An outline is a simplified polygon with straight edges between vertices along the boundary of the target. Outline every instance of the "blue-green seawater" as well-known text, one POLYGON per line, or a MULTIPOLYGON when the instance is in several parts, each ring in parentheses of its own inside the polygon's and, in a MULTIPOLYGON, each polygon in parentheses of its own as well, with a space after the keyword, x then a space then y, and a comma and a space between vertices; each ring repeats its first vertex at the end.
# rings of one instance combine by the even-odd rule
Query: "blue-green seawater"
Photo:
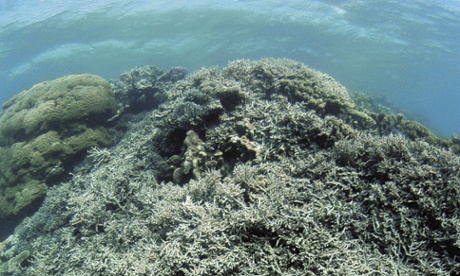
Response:
POLYGON ((152 64, 166 69, 173 66, 183 66, 193 71, 204 66, 225 66, 228 61, 241 58, 256 59, 263 57, 284 57, 298 60, 317 70, 330 74, 350 90, 385 97, 400 107, 416 114, 425 124, 447 136, 460 130, 460 0, 415 0, 411 1, 379 0, 322 1, 316 0, 236 0, 227 1, 211 0, 192 1, 179 0, 1 0, 0 5, 0 103, 39 82, 74 73, 95 73, 107 79, 114 79, 122 72, 137 66, 152 64))

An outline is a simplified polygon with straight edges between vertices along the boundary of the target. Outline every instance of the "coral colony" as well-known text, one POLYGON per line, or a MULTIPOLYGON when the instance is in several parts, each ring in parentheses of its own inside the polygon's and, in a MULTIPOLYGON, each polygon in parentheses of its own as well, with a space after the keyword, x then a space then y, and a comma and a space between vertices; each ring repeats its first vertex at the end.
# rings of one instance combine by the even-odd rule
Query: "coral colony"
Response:
POLYGON ((284 59, 263 59, 258 61, 240 60, 230 62, 224 69, 204 68, 188 76, 185 68, 175 67, 167 71, 151 66, 132 69, 110 83, 94 75, 69 76, 39 84, 7 101, 0 119, 0 217, 4 240, 0 244, 0 273, 7 275, 399 275, 459 275, 460 143, 456 135, 451 140, 436 137, 424 126, 364 95, 352 94, 331 77, 313 70, 298 62, 284 59))

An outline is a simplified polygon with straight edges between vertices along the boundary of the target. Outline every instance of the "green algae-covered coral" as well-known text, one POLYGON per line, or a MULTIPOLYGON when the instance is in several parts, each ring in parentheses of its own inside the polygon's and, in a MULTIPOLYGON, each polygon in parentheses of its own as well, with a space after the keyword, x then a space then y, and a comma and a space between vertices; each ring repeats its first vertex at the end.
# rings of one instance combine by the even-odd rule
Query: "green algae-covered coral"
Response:
POLYGON ((3 106, 4 111, 0 119, 0 139, 2 145, 28 139, 35 137, 50 130, 64 131, 68 132, 72 130, 72 123, 80 124, 85 124, 89 126, 105 123, 108 116, 112 116, 117 106, 108 82, 97 76, 85 74, 87 75, 73 75, 50 81, 43 82, 26 91, 20 93, 8 101, 3 106))
POLYGON ((70 164, 78 159, 80 154, 91 147, 100 146, 106 146, 111 144, 111 138, 104 126, 109 118, 116 112, 116 101, 107 81, 97 76, 87 74, 85 75, 73 75, 37 84, 30 89, 20 93, 2 105, 4 110, 0 118, 0 218, 18 214, 45 194, 46 188, 45 182, 51 182, 62 174, 70 164))
POLYGON ((331 78, 294 61, 273 59, 258 61, 234 61, 223 69, 202 69, 179 82, 168 91, 168 99, 155 110, 131 117, 130 128, 115 146, 105 149, 93 149, 84 163, 74 170, 72 179, 51 188, 40 210, 21 224, 10 238, 1 244, 0 261, 4 264, 0 270, 39 275, 78 273, 108 275, 447 275, 460 274, 459 253, 460 157, 448 149, 403 135, 393 133, 378 135, 373 125, 368 128, 356 121, 369 115, 365 109, 357 112, 345 89, 331 78), (288 91, 276 85, 293 80, 288 91))

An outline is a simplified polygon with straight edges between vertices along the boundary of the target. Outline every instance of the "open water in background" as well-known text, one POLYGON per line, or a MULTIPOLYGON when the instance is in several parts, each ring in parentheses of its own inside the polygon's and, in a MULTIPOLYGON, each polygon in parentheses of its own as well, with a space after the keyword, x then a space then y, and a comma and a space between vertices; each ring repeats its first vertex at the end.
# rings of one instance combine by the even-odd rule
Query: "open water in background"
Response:
POLYGON ((120 73, 134 67, 150 64, 166 69, 175 66, 183 66, 193 71, 204 66, 225 66, 229 60, 242 58, 281 57, 295 59, 332 76, 352 91, 385 96, 399 107, 407 109, 419 115, 426 124, 447 136, 460 131, 460 0, 352 0, 348 1, 324 0, 96 0, 0 0, 0 103, 39 82, 75 73, 93 73, 108 79, 117 78, 120 73))

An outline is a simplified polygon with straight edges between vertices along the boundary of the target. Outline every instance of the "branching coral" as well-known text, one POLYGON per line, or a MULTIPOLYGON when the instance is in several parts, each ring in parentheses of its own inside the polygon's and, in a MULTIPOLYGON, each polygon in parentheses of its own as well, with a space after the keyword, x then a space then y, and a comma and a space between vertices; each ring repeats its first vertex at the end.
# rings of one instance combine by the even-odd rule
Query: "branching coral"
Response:
POLYGON ((297 62, 286 60, 265 59, 260 61, 236 60, 223 69, 202 69, 176 84, 168 93, 169 99, 156 109, 132 120, 127 132, 112 149, 92 149, 89 158, 73 172, 73 179, 50 189, 43 207, 19 227, 14 235, 0 246, 1 270, 12 273, 41 274, 177 275, 439 275, 460 274, 460 267, 457 258, 459 252, 460 162, 457 154, 434 143, 394 133, 383 125, 385 120, 363 109, 357 110, 344 88, 328 76, 314 71, 297 62), (376 135, 376 127, 381 128, 380 135, 376 135))

